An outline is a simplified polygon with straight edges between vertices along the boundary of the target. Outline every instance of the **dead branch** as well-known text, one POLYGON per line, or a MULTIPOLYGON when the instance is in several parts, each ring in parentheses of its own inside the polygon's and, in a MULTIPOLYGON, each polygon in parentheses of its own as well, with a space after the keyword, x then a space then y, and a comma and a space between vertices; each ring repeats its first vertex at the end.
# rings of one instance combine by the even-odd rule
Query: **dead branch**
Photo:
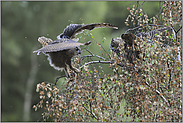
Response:
MULTIPOLYGON (((155 90, 156 93, 161 96, 162 99, 166 102, 169 107, 170 107, 170 105, 164 96, 157 90, 155 90)), ((151 87, 147 81, 145 81, 145 84, 149 86, 147 87, 150 87, 151 89, 151 87)))
POLYGON ((93 61, 86 63, 82 66, 81 65, 81 69, 85 66, 89 65, 90 64, 102 63, 105 64, 112 64, 114 62, 110 61, 102 61, 98 60, 100 61, 93 61))

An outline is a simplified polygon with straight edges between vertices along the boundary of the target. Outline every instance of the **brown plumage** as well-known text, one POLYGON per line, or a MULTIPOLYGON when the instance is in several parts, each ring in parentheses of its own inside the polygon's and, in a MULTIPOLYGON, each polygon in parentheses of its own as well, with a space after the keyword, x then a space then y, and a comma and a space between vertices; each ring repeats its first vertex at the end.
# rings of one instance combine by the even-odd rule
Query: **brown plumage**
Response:
POLYGON ((129 60, 130 63, 134 64, 133 62, 135 58, 136 58, 140 59, 139 55, 141 52, 138 47, 137 43, 143 41, 138 38, 138 37, 131 33, 128 34, 123 34, 122 33, 121 38, 112 39, 111 43, 111 47, 112 51, 114 51, 120 58, 120 56, 124 56, 125 58, 129 60), (125 51, 123 55, 121 51, 123 50, 125 51))
POLYGON ((50 65, 51 66, 58 70, 62 70, 64 67, 65 72, 67 77, 70 77, 69 68, 75 72, 78 73, 79 71, 77 68, 73 67, 71 61, 72 57, 77 56, 75 55, 81 54, 81 50, 79 46, 81 45, 85 45, 85 44, 70 40, 71 39, 62 39, 54 41, 51 40, 51 39, 43 37, 39 37, 38 40, 43 46, 42 48, 35 51, 32 53, 36 53, 36 51, 38 56, 40 53, 44 53, 44 54, 49 56, 48 58, 50 65))

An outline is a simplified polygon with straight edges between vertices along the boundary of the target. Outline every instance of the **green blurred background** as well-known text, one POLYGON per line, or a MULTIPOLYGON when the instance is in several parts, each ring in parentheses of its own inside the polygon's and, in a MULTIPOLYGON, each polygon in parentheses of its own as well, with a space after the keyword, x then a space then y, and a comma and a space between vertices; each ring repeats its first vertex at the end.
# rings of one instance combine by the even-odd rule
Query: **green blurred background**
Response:
MULTIPOLYGON (((129 13, 126 7, 133 7, 131 6, 137 2, 135 1, 127 1, 129 2, 122 1, 112 2, 108 1, 94 2, 95 1, 89 2, 79 1, 65 2, 61 1, 53 2, 36 2, 18 1, 20 2, 1 1, 1 121, 37 121, 41 116, 42 108, 35 112, 32 106, 38 103, 39 99, 39 95, 36 91, 36 84, 45 81, 54 83, 56 77, 65 74, 53 69, 48 63, 47 57, 43 55, 38 56, 32 52, 37 49, 42 47, 40 43, 37 40, 39 36, 43 36, 48 37, 55 40, 57 35, 61 33, 65 27, 71 23, 87 24, 90 23, 100 23, 104 22, 113 24, 119 27, 119 30, 105 28, 97 29, 92 30, 91 32, 93 35, 95 40, 98 42, 104 41, 103 47, 109 52, 109 45, 112 38, 119 37, 127 28, 124 23, 126 18, 129 13)), ((142 7, 147 14, 151 17, 157 14, 159 9, 159 2, 145 2, 142 7)), ((89 48, 93 53, 101 55, 101 53, 98 46, 96 49, 96 43, 92 43, 92 44, 89 48)), ((80 42, 86 42, 89 40, 88 37, 82 34, 80 34, 76 37, 80 37, 80 42)))

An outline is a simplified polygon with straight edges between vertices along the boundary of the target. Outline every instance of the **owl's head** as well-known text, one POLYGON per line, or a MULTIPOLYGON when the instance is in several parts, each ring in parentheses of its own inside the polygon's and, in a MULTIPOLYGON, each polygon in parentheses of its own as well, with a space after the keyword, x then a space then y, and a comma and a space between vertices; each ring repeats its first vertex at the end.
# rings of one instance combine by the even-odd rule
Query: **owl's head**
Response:
POLYGON ((78 47, 73 48, 75 49, 75 55, 81 54, 81 49, 82 48, 78 47))
POLYGON ((81 54, 81 48, 79 47, 76 47, 69 49, 67 53, 68 56, 71 57, 81 54))

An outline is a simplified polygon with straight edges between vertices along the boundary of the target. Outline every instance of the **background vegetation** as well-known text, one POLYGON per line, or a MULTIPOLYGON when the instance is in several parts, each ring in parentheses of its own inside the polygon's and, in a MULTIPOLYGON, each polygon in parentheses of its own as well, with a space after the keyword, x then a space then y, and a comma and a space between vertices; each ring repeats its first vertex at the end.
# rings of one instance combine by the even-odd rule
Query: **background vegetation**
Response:
MULTIPOLYGON (((161 120, 159 118, 155 118, 152 116, 156 116, 160 117, 165 115, 163 109, 170 108, 153 92, 157 89, 154 85, 150 88, 142 83, 133 85, 134 83, 130 84, 129 81, 133 82, 137 79, 130 77, 134 73, 129 74, 125 72, 123 68, 116 66, 116 63, 111 65, 110 69, 109 64, 105 65, 95 65, 90 68, 84 67, 83 72, 77 79, 78 79, 76 86, 72 86, 73 80, 60 79, 57 86, 62 90, 57 93, 58 89, 47 83, 54 83, 56 78, 65 73, 55 70, 49 66, 47 59, 44 55, 36 56, 38 55, 31 53, 42 46, 37 41, 38 37, 43 36, 48 37, 54 40, 58 34, 62 32, 65 27, 71 23, 98 23, 102 22, 114 24, 120 28, 116 30, 106 28, 96 29, 90 32, 87 31, 77 36, 81 42, 93 41, 91 46, 87 47, 94 54, 106 57, 106 53, 110 54, 112 59, 118 60, 114 53, 112 54, 109 44, 112 38, 118 37, 129 28, 139 26, 130 23, 125 23, 129 26, 124 25, 129 14, 130 16, 133 5, 136 5, 134 9, 142 9, 144 13, 148 15, 148 18, 158 15, 160 10, 166 10, 166 3, 164 7, 164 2, 126 2, 122 1, 114 2, 105 1, 99 2, 27 2, 7 2, 3 1, 1 4, 1 46, 2 50, 1 55, 2 70, 1 79, 1 121, 35 121, 39 120, 72 121, 128 121, 132 120, 137 121, 153 121, 153 119, 161 120), (39 98, 45 94, 50 97, 49 93, 44 93, 43 89, 52 89, 50 92, 52 99, 59 94, 58 100, 53 103, 51 99, 45 98, 53 104, 57 105, 58 101, 62 101, 63 107, 68 105, 64 104, 65 102, 70 105, 69 110, 59 111, 61 109, 54 107, 52 109, 50 102, 43 100, 43 104, 38 105, 36 105, 40 100, 39 98), (156 110, 155 114, 160 113, 157 115, 152 114, 147 116, 150 110, 141 115, 144 119, 134 115, 146 109, 154 110, 158 108, 162 110, 156 110), (140 94, 144 100, 148 96, 154 106, 149 102, 143 107, 138 107, 138 105, 142 105, 142 100, 139 96, 140 94), (43 108, 38 107, 42 105, 44 107, 46 105, 52 110, 50 114, 43 108), (115 75, 117 69, 125 74, 118 76, 115 75), (76 90, 80 97, 71 96, 76 90), (41 85, 46 88, 42 88, 43 90, 35 90, 41 85), (98 42, 102 45, 106 51, 105 51, 98 46, 98 42), (129 91, 124 91, 125 87, 125 83, 128 87, 129 91), (80 99, 84 99, 84 106, 82 102, 77 102, 80 99), (53 114, 53 110, 63 114, 53 114), (134 105, 134 101, 137 101, 138 98, 139 104, 134 105), (94 89, 98 94, 93 94, 94 89), (146 89, 146 91, 139 91, 138 90, 146 89), (91 76, 96 79, 92 81, 91 76), (61 92, 64 96, 59 96, 61 92), (81 85, 86 85, 86 87, 79 86, 81 85), (94 112, 91 108, 96 109, 94 112), (100 78, 104 76, 104 80, 100 78), (35 108, 39 109, 35 112, 35 108), (123 83, 123 86, 118 86, 123 83), (34 105, 38 106, 33 108, 34 105), (83 78, 82 77, 88 75, 83 78)), ((181 95, 181 82, 180 78, 181 74, 181 65, 177 61, 176 63, 161 69, 161 68, 165 63, 158 65, 147 64, 153 59, 150 59, 152 54, 146 54, 149 59, 144 63, 138 63, 148 67, 146 72, 152 76, 150 76, 148 82, 153 83, 152 79, 159 80, 153 76, 157 75, 151 71, 148 72, 149 67, 154 70, 157 66, 159 73, 162 69, 168 71, 170 66, 173 65, 175 74, 172 75, 172 79, 177 78, 173 81, 177 83, 171 83, 171 89, 164 91, 166 99, 168 95, 174 95, 169 99, 175 99, 168 102, 173 102, 172 106, 168 112, 168 116, 172 117, 176 116, 176 118, 163 117, 161 121, 180 121, 180 114, 182 114, 181 95)), ((169 49, 170 52, 157 52, 159 55, 164 54, 170 55, 181 44, 182 38, 179 36, 179 45, 177 44, 169 49)), ((168 19, 154 23, 170 26, 168 19)), ((75 58, 76 64, 83 64, 90 61, 91 59, 82 62, 77 58, 75 58)), ((149 46, 146 48, 150 51, 156 49, 149 46)), ((171 61, 171 57, 176 56, 174 52, 174 55, 170 57, 163 56, 171 61)), ((178 30, 181 20, 175 25, 178 30)), ((83 51, 82 56, 88 54, 88 52, 83 51)), ((162 80, 166 80, 169 76, 168 75, 162 80)), ((167 84, 162 84, 163 87, 167 87, 167 84)), ((92 58, 92 60, 96 60, 98 58, 92 58)), ((156 60, 154 63, 161 62, 156 60)), ((164 18, 169 17, 166 14, 164 18)), ((143 78, 139 75, 141 79, 143 78)))

